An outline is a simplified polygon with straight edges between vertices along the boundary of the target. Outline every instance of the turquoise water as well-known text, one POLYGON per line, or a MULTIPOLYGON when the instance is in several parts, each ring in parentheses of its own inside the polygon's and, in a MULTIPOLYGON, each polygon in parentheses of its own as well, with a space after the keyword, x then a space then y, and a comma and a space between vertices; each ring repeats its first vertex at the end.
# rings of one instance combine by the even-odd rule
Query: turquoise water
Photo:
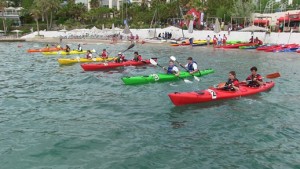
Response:
MULTIPOLYGON (((261 168, 300 168, 300 140, 299 107, 300 55, 295 53, 268 53, 252 51, 232 50, 216 50, 199 47, 192 48, 186 47, 172 47, 157 45, 138 45, 126 53, 128 58, 132 58, 133 51, 138 50, 144 58, 157 57, 160 64, 167 65, 169 55, 175 55, 179 61, 184 62, 188 56, 192 56, 202 68, 214 68, 217 72, 201 78, 201 82, 193 81, 192 85, 181 81, 169 83, 161 83, 133 86, 124 86, 120 78, 124 76, 145 75, 162 72, 161 68, 149 66, 141 67, 127 67, 123 69, 101 72, 83 72, 79 64, 71 66, 59 66, 55 56, 44 56, 40 54, 29 54, 24 51, 33 46, 40 47, 45 44, 31 43, 24 43, 22 48, 17 48, 18 43, 1 43, 0 48, 1 53, 0 72, 0 168, 9 169, 22 169, 26 168, 35 169, 64 169, 99 168, 103 169, 144 168, 188 169, 201 168, 261 168), (205 88, 226 80, 229 70, 235 70, 240 80, 244 79, 249 73, 249 69, 253 64, 257 66, 262 75, 280 71, 282 78, 275 79, 276 85, 271 91, 248 97, 212 103, 174 107, 166 94, 176 91, 191 91, 205 88)), ((116 54, 120 50, 126 49, 128 44, 121 45, 85 45, 84 48, 95 48, 99 53, 104 47, 116 54)))

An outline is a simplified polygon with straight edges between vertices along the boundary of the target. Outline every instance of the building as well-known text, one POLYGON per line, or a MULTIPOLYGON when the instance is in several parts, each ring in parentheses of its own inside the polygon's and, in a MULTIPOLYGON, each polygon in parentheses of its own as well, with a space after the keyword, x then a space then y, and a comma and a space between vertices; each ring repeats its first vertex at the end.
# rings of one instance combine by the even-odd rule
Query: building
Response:
MULTIPOLYGON (((122 4, 127 2, 128 3, 137 3, 141 4, 142 2, 142 0, 99 0, 99 4, 102 6, 112 8, 116 7, 118 11, 119 9, 120 11, 120 8, 122 4)), ((75 0, 75 3, 82 3, 86 5, 89 11, 90 9, 90 0, 75 0)), ((148 7, 150 7, 151 0, 146 1, 148 2, 148 7)), ((168 1, 170 0, 166 0, 168 1)))
POLYGON ((4 8, 4 10, 2 11, 0 11, 0 18, 11 19, 13 20, 15 25, 21 26, 20 16, 21 10, 24 8, 20 7, 16 8, 12 7, 7 7, 9 8, 4 8))

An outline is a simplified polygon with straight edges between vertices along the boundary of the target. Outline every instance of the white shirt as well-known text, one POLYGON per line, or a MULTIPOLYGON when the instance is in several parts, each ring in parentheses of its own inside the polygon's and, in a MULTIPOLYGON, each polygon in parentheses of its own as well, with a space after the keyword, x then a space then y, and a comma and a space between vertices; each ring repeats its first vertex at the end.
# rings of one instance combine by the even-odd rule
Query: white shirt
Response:
POLYGON ((82 49, 81 45, 79 48, 78 46, 78 51, 81 51, 82 49))
POLYGON ((209 41, 211 40, 211 37, 207 37, 206 40, 209 41))
MULTIPOLYGON (((197 66, 196 62, 195 64, 194 62, 193 65, 192 65, 195 71, 197 68, 198 70, 197 66)), ((188 64, 186 64, 185 67, 188 68, 188 64)))
POLYGON ((218 41, 222 41, 222 37, 220 35, 218 38, 218 41))
POLYGON ((178 73, 179 71, 179 69, 175 66, 173 66, 172 71, 178 73))

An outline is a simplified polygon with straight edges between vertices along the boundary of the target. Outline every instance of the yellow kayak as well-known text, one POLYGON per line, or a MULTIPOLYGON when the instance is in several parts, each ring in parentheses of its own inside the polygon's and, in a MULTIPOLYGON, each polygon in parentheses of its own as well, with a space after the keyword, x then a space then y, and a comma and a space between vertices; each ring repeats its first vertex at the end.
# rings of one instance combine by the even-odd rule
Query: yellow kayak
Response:
POLYGON ((59 58, 58 60, 59 64, 63 65, 70 64, 78 63, 93 62, 97 62, 112 61, 116 58, 112 57, 107 58, 109 59, 104 59, 100 57, 89 59, 83 58, 79 58, 80 57, 71 59, 59 58))
POLYGON ((85 50, 81 51, 75 50, 73 50, 69 52, 64 51, 60 51, 48 52, 42 52, 42 54, 47 55, 64 55, 79 54, 85 54, 88 52, 85 50))

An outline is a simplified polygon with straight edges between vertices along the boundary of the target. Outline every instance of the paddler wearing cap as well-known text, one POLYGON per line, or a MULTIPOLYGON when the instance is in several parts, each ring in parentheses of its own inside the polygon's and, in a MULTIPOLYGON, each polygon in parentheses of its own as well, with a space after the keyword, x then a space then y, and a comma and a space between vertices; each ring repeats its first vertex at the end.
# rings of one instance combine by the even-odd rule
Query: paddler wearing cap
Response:
POLYGON ((124 55, 120 52, 119 51, 117 58, 115 60, 116 64, 117 63, 125 62, 126 60, 124 55))
POLYGON ((188 62, 185 66, 190 73, 191 74, 193 74, 199 71, 197 64, 195 61, 194 62, 192 57, 188 57, 187 60, 188 62))
POLYGON ((103 49, 101 56, 103 59, 108 59, 108 51, 107 53, 106 49, 103 49))

